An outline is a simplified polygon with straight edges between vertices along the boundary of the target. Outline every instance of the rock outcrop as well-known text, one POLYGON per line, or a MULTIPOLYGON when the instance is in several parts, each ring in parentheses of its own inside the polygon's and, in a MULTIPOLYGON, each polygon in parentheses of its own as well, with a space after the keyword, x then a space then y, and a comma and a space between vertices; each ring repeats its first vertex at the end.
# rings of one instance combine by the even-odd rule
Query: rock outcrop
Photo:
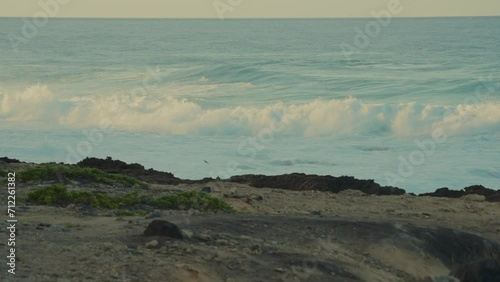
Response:
POLYGON ((16 159, 11 159, 7 157, 0 157, 0 162, 9 163, 9 164, 12 163, 22 163, 22 162, 16 159))
POLYGON ((327 191, 337 193, 341 191, 349 189, 361 191, 366 194, 381 195, 400 195, 405 194, 405 190, 395 187, 382 186, 374 182, 374 180, 360 180, 353 177, 345 176, 338 177, 330 176, 310 175, 302 173, 293 173, 289 174, 273 176, 257 175, 248 175, 234 176, 229 179, 230 182, 240 183, 244 183, 257 188, 267 187, 268 188, 275 188, 299 191, 310 190, 327 191))
MULTIPOLYGON (((362 180, 347 176, 336 177, 328 175, 318 175, 299 173, 295 173, 271 176, 253 174, 233 176, 225 180, 206 178, 199 180, 188 180, 175 177, 172 173, 159 171, 152 169, 146 169, 141 165, 136 163, 128 164, 119 160, 113 160, 110 156, 105 159, 91 158, 87 158, 79 162, 77 166, 96 168, 107 172, 126 175, 148 183, 173 185, 184 184, 202 184, 214 181, 230 182, 247 184, 257 188, 273 188, 298 191, 302 191, 313 190, 337 193, 348 189, 360 191, 366 194, 377 195, 401 195, 407 193, 403 189, 396 187, 382 186, 372 180, 362 180)), ((431 196, 436 197, 459 198, 468 195, 480 195, 484 196, 486 201, 495 202, 500 202, 500 190, 496 190, 485 187, 481 185, 473 185, 460 190, 451 190, 447 188, 439 188, 434 192, 421 194, 418 196, 431 196)), ((0 161, 0 162, 9 163, 22 163, 21 161, 4 157, 0 161)))
POLYGON ((96 168, 104 171, 109 173, 113 173, 125 175, 138 179, 145 182, 159 184, 167 184, 176 185, 184 182, 183 180, 176 177, 171 173, 158 171, 151 169, 146 170, 142 165, 136 163, 128 164, 122 161, 118 160, 113 160, 110 156, 105 159, 91 158, 87 158, 77 163, 78 166, 83 167, 87 167, 96 168))
POLYGON ((475 185, 467 187, 461 190, 451 190, 448 188, 440 188, 435 191, 431 193, 425 193, 418 195, 421 196, 446 197, 447 198, 458 198, 462 197, 466 195, 480 195, 484 196, 486 201, 495 202, 500 202, 500 190, 496 190, 485 187, 481 185, 475 185))

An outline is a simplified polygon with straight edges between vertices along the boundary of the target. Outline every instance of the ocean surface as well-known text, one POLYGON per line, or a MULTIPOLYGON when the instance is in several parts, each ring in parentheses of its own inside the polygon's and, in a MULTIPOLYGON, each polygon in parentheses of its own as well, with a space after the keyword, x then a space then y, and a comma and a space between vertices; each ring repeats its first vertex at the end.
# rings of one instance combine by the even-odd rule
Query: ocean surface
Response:
POLYGON ((457 189, 474 184, 500 189, 500 17, 483 18, 443 18, 393 19, 383 26, 374 19, 260 19, 248 20, 100 19, 51 19, 43 26, 32 25, 31 19, 0 18, 0 155, 35 162, 76 162, 88 156, 115 158, 170 172, 181 178, 226 177, 237 174, 277 174, 297 172, 372 179, 383 185, 394 185, 415 193, 426 192, 441 187, 457 189))

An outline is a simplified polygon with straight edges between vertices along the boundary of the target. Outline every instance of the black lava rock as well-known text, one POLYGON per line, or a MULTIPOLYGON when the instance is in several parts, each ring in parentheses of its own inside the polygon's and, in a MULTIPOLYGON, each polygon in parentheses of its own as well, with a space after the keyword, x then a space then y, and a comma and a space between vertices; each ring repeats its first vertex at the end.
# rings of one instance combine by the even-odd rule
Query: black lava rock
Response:
POLYGON ((11 163, 22 163, 22 162, 16 159, 11 159, 7 157, 0 157, 0 162, 11 163))
POLYGON ((261 195, 259 195, 255 197, 255 200, 259 201, 263 201, 264 199, 265 198, 261 195))
POLYGON ((451 275, 457 278, 461 281, 465 282, 474 281, 500 281, 500 261, 493 259, 486 259, 478 261, 461 265, 461 266, 455 268, 451 273, 451 275))
POLYGON ((323 175, 325 176, 300 173, 292 173, 288 174, 271 176, 259 175, 244 175, 232 176, 229 180, 230 182, 247 184, 257 188, 274 188, 299 191, 316 190, 336 193, 348 189, 358 190, 364 192, 365 194, 382 195, 402 195, 406 193, 405 190, 396 187, 382 186, 374 182, 374 180, 360 180, 353 177, 345 176, 336 177, 328 175, 323 175))
POLYGON ((448 198, 458 198, 462 197, 466 195, 474 194, 481 195, 485 196, 485 201, 496 202, 500 202, 500 190, 496 190, 489 188, 487 188, 481 185, 476 185, 467 187, 461 190, 451 190, 445 187, 437 189, 435 192, 429 193, 420 194, 419 196, 445 197, 448 198))
POLYGON ((183 236, 180 230, 176 225, 165 220, 153 220, 148 226, 144 232, 144 236, 165 236, 178 239, 183 239, 183 236))
POLYGON ((135 163, 129 164, 119 160, 113 160, 110 156, 105 159, 91 158, 87 158, 77 163, 78 166, 83 167, 96 168, 104 171, 110 173, 120 174, 129 176, 148 183, 167 184, 176 185, 184 182, 178 178, 177 178, 171 173, 158 171, 151 169, 146 170, 142 165, 135 163))

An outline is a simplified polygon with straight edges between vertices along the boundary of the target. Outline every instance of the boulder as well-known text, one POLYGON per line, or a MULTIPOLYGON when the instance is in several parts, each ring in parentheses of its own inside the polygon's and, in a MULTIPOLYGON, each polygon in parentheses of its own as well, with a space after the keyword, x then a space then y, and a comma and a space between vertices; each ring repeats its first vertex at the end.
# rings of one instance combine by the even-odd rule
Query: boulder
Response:
POLYGON ((145 247, 149 249, 154 249, 159 247, 159 242, 157 240, 153 240, 145 244, 145 247))
POLYGON ((147 236, 164 236, 177 239, 183 239, 183 236, 179 228, 174 224, 165 220, 153 220, 148 226, 142 235, 147 236))
POLYGON ((204 187, 200 190, 203 192, 207 193, 211 193, 212 191, 211 187, 207 186, 205 187, 204 187))

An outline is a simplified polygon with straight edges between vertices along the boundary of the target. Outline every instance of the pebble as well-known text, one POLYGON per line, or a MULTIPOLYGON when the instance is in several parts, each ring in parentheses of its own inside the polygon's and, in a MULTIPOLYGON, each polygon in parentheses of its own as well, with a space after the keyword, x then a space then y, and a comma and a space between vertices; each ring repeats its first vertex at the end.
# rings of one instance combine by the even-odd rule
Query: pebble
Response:
POLYGON ((227 245, 229 244, 228 240, 222 239, 218 239, 214 242, 216 242, 216 244, 223 245, 227 245))
POLYGON ((254 238, 250 236, 246 235, 241 235, 239 238, 243 240, 247 240, 251 241, 255 239, 254 238))
POLYGON ((212 239, 210 235, 208 234, 196 234, 195 238, 203 241, 210 241, 212 239))
POLYGON ((158 218, 163 216, 162 212, 160 211, 154 211, 152 212, 147 215, 146 216, 145 218, 147 219, 158 218))
POLYGON ((219 233, 218 235, 217 233, 217 238, 222 239, 226 239, 231 238, 231 235, 227 233, 219 233))
POLYGON ((193 238, 194 234, 192 231, 183 229, 182 231, 181 229, 181 232, 183 236, 184 237, 189 239, 193 238))
POLYGON ((251 247, 251 251, 256 254, 260 254, 262 253, 262 249, 260 245, 259 244, 255 244, 251 247))
POLYGON ((145 244, 145 247, 149 249, 157 248, 159 244, 159 242, 157 240, 153 240, 145 244))
POLYGON ((322 214, 321 211, 317 210, 309 212, 313 215, 321 215, 322 214))
POLYGON ((40 225, 39 223, 35 229, 40 230, 44 230, 46 228, 51 227, 51 224, 45 223, 40 223, 40 225))

